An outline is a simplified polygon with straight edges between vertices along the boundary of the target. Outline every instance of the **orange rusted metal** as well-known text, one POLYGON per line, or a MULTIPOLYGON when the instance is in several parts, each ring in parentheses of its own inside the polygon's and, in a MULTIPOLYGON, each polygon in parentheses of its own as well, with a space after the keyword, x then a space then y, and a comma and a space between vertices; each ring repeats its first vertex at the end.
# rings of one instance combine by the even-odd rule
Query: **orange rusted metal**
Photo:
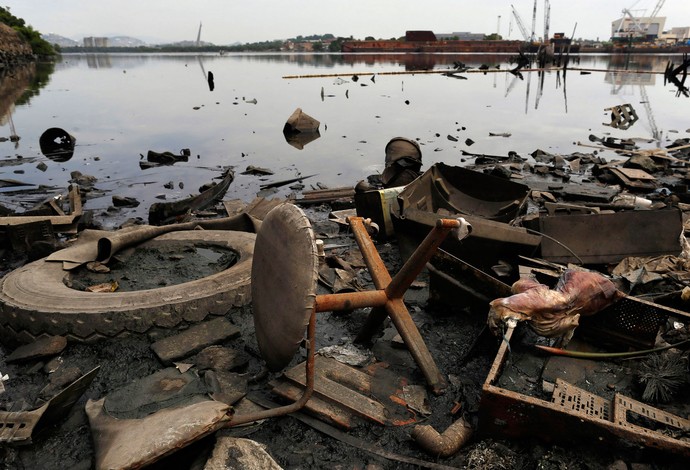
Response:
POLYGON ((384 290, 372 290, 374 291, 352 292, 345 292, 337 294, 324 294, 316 296, 315 307, 317 312, 352 310, 359 308, 370 307, 384 307, 389 300, 384 290))
POLYGON ((226 427, 230 427, 253 422, 284 415, 298 411, 303 408, 312 396, 314 389, 315 348, 315 337, 316 311, 312 309, 307 329, 307 343, 308 353, 305 368, 306 382, 306 386, 302 395, 299 399, 291 404, 258 412, 232 416, 226 427))
MULTIPOLYGON (((348 220, 375 286, 385 294, 387 301, 382 304, 369 304, 373 309, 357 339, 362 342, 370 339, 373 332, 388 315, 422 371, 433 393, 440 394, 445 390, 446 383, 408 311, 403 301, 403 295, 438 247, 452 229, 459 228, 464 222, 454 219, 440 219, 432 230, 394 278, 391 277, 366 230, 362 217, 350 217, 348 220)), ((317 310, 326 311, 326 300, 331 305, 343 304, 352 305, 363 298, 349 298, 352 293, 334 294, 321 302, 321 296, 316 296, 317 310), (336 299, 335 296, 342 296, 346 300, 336 299)))
POLYGON ((366 230, 362 217, 351 217, 347 219, 352 229, 355 239, 359 247, 365 262, 370 273, 375 287, 378 289, 384 289, 391 281, 391 277, 366 230))
MULTIPOLYGON (((433 393, 440 394, 445 390, 446 383, 404 303, 402 297, 405 291, 433 254, 435 250, 450 230, 461 225, 457 220, 440 220, 432 231, 404 267, 404 273, 398 277, 398 281, 390 288, 392 279, 366 230, 362 217, 353 217, 348 220, 377 290, 362 292, 345 293, 314 296, 308 324, 308 352, 305 374, 306 384, 303 395, 290 405, 255 413, 232 417, 227 425, 232 426, 278 416, 297 411, 305 406, 314 392, 315 363, 314 347, 316 312, 347 310, 365 307, 373 307, 373 314, 368 320, 370 324, 378 324, 385 319, 384 312, 391 317, 392 321, 424 375, 433 393)), ((299 221, 306 218, 298 213, 293 215, 299 221)), ((273 217, 282 220, 281 216, 273 217)))
POLYGON ((417 248, 400 270, 393 278, 385 289, 389 298, 393 298, 402 297, 407 289, 431 258, 438 247, 446 237, 450 230, 461 227, 460 221, 453 219, 439 219, 434 227, 417 248))

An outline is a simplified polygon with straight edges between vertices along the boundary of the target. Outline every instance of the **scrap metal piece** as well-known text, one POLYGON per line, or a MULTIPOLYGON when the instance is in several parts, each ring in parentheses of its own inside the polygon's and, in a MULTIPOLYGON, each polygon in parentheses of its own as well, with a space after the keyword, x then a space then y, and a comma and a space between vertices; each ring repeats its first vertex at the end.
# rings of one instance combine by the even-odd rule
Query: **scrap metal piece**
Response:
POLYGON ((422 164, 422 153, 419 143, 414 140, 402 137, 395 137, 389 141, 385 148, 385 166, 381 176, 381 180, 385 188, 390 188, 404 186, 410 183, 418 177, 419 177, 422 164))
POLYGON ((30 411, 14 412, 0 411, 0 443, 7 443, 17 445, 30 444, 34 436, 63 417, 82 395, 90 385, 101 366, 95 368, 75 381, 38 409, 30 411))
POLYGON ((400 194, 401 213, 405 214, 407 207, 437 213, 444 208, 448 213, 473 216, 495 221, 508 222, 515 217, 526 200, 530 190, 528 186, 508 180, 461 167, 436 163, 412 184, 408 185, 400 194))
POLYGON ((560 263, 575 262, 587 264, 596 264, 617 263, 628 256, 657 256, 665 254, 678 255, 682 251, 678 238, 682 230, 682 212, 676 208, 667 210, 627 211, 602 214, 551 216, 543 216, 539 218, 539 232, 545 235, 541 244, 541 257, 546 260, 560 263))
POLYGON ((444 250, 440 248, 427 265, 430 275, 430 299, 444 304, 469 306, 478 309, 485 309, 492 300, 499 297, 507 297, 511 295, 510 286, 444 250))
POLYGON ((464 418, 460 418, 453 423, 442 433, 437 432, 431 425, 418 425, 413 428, 412 433, 413 439, 426 451, 430 454, 444 458, 450 457, 455 454, 467 443, 474 433, 471 425, 464 418))
POLYGON ((656 178, 643 170, 618 167, 613 167, 608 169, 620 180, 622 184, 629 188, 648 191, 656 189, 658 185, 656 178))
POLYGON ((607 108, 603 110, 611 112, 611 123, 601 123, 604 125, 624 130, 626 130, 639 120, 639 118, 631 104, 628 103, 607 108))
POLYGON ((507 223, 516 217, 525 203, 530 190, 528 186, 505 179, 460 167, 455 167, 437 163, 416 180, 408 185, 398 196, 399 210, 392 212, 392 219, 403 257, 407 256, 408 246, 414 247, 439 218, 462 216, 473 226, 472 235, 461 244, 448 240, 444 242, 442 248, 488 273, 498 259, 510 260, 520 254, 532 254, 541 241, 541 236, 530 233, 523 227, 515 227, 507 223))

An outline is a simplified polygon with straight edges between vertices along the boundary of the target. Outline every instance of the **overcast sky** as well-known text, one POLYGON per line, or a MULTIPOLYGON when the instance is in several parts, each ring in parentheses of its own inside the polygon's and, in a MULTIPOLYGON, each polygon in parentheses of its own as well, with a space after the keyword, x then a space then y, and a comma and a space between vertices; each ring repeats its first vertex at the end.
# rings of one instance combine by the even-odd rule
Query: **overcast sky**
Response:
MULTIPOLYGON (((303 35, 331 33, 335 35, 363 39, 367 36, 386 38, 403 36, 406 30, 431 30, 436 33, 469 32, 489 34, 497 31, 506 38, 523 39, 512 17, 511 4, 515 6, 527 30, 531 32, 534 0, 337 0, 96 0, 0 0, 0 4, 42 33, 54 33, 79 41, 86 36, 132 36, 150 43, 161 43, 196 39, 200 23, 202 23, 201 40, 221 45, 287 38, 303 35), (512 22, 512 34, 508 34, 512 22)), ((575 37, 606 40, 610 37, 612 21, 621 17, 623 8, 630 9, 637 16, 651 14, 659 0, 550 0, 550 31, 571 35, 576 24, 575 37)), ((658 15, 667 17, 666 28, 690 26, 690 0, 666 0, 658 15)), ((537 0, 536 35, 542 36, 544 28, 544 0, 537 0)))

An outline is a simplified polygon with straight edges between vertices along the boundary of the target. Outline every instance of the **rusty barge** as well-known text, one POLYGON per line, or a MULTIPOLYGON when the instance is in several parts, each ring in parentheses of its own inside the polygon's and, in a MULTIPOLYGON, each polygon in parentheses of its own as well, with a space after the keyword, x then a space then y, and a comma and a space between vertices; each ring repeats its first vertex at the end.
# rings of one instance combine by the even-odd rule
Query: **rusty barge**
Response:
POLYGON ((350 53, 498 53, 538 52, 540 49, 550 47, 554 50, 564 52, 566 48, 572 53, 578 53, 580 44, 572 44, 570 39, 562 33, 558 33, 546 43, 532 43, 516 40, 490 39, 440 39, 431 31, 407 31, 405 37, 400 39, 380 40, 357 40, 342 42, 341 52, 350 53))

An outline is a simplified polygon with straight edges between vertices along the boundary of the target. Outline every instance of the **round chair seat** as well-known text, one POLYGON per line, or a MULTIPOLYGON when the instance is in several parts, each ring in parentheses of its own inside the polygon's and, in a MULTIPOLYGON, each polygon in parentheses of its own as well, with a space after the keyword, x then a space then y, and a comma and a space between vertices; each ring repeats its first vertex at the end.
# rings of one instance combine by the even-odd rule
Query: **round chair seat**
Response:
POLYGON ((308 323, 315 306, 318 272, 318 258, 314 232, 308 219, 302 210, 293 204, 287 203, 276 207, 269 212, 263 221, 256 238, 252 268, 252 302, 256 337, 260 351, 270 370, 276 372, 281 370, 290 363, 303 340, 308 323))

